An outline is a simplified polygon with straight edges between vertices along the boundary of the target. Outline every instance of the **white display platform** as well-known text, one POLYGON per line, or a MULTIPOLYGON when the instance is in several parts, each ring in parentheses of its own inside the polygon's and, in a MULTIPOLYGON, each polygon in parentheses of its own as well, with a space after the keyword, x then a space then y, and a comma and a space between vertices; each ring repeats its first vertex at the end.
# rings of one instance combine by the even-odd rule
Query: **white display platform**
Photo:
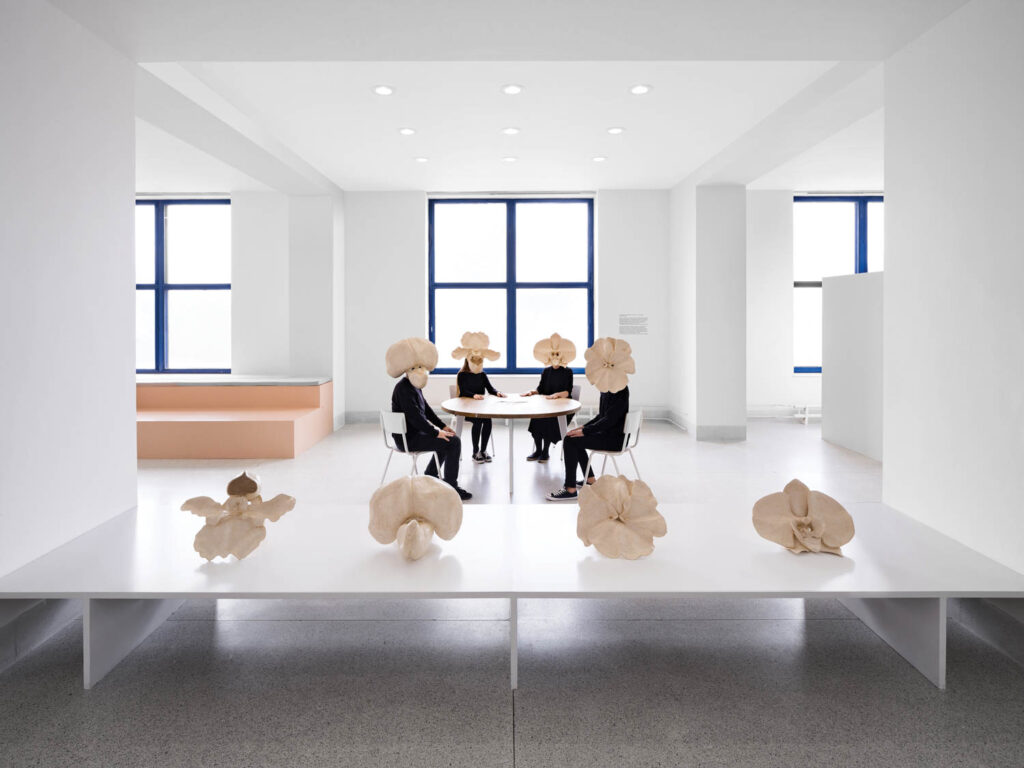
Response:
POLYGON ((330 377, 296 377, 265 375, 231 374, 184 374, 168 373, 166 374, 136 374, 136 385, 183 386, 318 386, 332 381, 330 377))
POLYGON ((247 560, 206 562, 192 549, 192 540, 204 520, 176 509, 144 509, 122 515, 0 579, 0 599, 84 598, 86 686, 92 686, 186 598, 454 598, 505 597, 511 601, 510 641, 512 685, 516 683, 516 600, 520 597, 698 596, 733 597, 837 597, 939 687, 945 686, 945 600, 950 597, 1024 597, 1024 576, 883 505, 849 505, 858 531, 842 558, 828 555, 794 555, 755 535, 748 510, 701 505, 661 504, 669 535, 656 540, 654 554, 639 561, 611 560, 582 545, 576 535, 576 505, 466 505, 463 527, 451 542, 436 541, 424 559, 406 563, 395 546, 381 546, 367 533, 367 507, 303 504, 275 523, 267 523, 268 537, 247 560))

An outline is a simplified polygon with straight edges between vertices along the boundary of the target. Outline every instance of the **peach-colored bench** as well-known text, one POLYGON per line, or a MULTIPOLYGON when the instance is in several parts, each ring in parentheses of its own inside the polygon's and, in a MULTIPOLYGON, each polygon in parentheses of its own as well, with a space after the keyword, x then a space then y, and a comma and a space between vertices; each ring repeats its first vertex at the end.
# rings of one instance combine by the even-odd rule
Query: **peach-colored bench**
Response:
POLYGON ((264 458, 294 458, 333 431, 333 384, 330 379, 316 378, 301 379, 227 375, 138 375, 137 380, 137 442, 139 458, 253 459, 264 458))

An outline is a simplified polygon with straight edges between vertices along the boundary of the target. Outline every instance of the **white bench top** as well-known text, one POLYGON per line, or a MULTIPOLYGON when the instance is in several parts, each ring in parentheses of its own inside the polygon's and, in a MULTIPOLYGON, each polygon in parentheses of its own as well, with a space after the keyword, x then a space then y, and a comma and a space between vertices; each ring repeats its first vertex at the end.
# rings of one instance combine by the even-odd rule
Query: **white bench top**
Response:
POLYGON ((748 510, 689 504, 662 504, 669 531, 648 558, 632 562, 605 558, 576 539, 576 505, 466 505, 463 528, 451 542, 437 540, 424 559, 411 563, 402 559, 395 545, 381 546, 367 533, 367 507, 304 503, 300 497, 296 508, 276 523, 267 523, 268 537, 246 560, 205 562, 193 549, 192 540, 204 520, 172 507, 127 512, 1 579, 0 598, 98 597, 103 598, 174 597, 361 597, 600 596, 619 595, 809 597, 819 596, 904 597, 1024 597, 1024 576, 881 504, 853 504, 850 508, 858 533, 844 550, 846 557, 790 553, 755 535, 748 510))
POLYGON ((136 374, 136 384, 144 386, 154 385, 175 386, 318 386, 332 381, 331 377, 298 377, 232 374, 136 374))

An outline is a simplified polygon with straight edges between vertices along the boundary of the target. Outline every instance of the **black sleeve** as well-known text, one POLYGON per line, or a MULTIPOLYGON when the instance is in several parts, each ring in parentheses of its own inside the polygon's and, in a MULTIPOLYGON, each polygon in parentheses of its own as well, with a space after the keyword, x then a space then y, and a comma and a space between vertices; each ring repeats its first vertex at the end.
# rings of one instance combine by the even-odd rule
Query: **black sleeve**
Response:
MULTIPOLYGON (((414 434, 418 433, 425 434, 430 434, 435 431, 425 412, 420 407, 421 401, 416 390, 411 385, 401 387, 398 391, 398 401, 400 409, 405 416, 407 433, 414 434)), ((425 406, 427 412, 437 420, 429 406, 425 406)))
POLYGON ((490 394, 495 396, 498 394, 497 391, 490 382, 486 374, 484 372, 482 381, 484 389, 490 394))
POLYGON ((459 397, 464 397, 468 396, 465 391, 465 387, 464 383, 465 379, 465 372, 461 371, 457 374, 456 383, 456 392, 459 397))
POLYGON ((597 417, 582 427, 585 435, 598 434, 607 430, 609 426, 623 420, 628 410, 628 399, 616 392, 613 396, 603 399, 602 407, 597 417))
POLYGON ((429 405, 424 401, 424 410, 426 418, 430 423, 443 430, 447 426, 436 414, 429 405))

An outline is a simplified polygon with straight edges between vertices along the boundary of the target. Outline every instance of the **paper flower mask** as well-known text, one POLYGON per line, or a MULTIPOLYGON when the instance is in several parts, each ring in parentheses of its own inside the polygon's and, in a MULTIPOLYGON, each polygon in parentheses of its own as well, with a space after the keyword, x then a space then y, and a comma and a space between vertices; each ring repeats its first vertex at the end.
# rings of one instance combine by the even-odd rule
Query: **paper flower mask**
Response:
POLYGON ((264 503, 259 493, 260 487, 258 478, 244 472, 229 483, 227 487, 228 498, 222 505, 208 496, 195 497, 184 502, 181 509, 206 518, 206 523, 197 534, 194 541, 194 548, 203 557, 211 561, 217 557, 227 557, 232 554, 240 560, 252 553, 266 537, 265 520, 276 522, 284 514, 294 508, 296 501, 293 497, 281 494, 264 503))
POLYGON ((841 547, 852 539, 855 531, 852 517, 836 500, 821 492, 809 490, 807 486, 794 478, 781 493, 773 493, 758 500, 753 507, 753 524, 758 534, 768 540, 779 544, 794 553, 811 552, 825 552, 842 556, 841 547))
POLYGON ((551 337, 538 341, 535 345, 533 352, 535 359, 543 365, 558 368, 562 366, 566 366, 576 358, 576 347, 572 341, 562 338, 558 333, 554 333, 551 337))
POLYGON ((489 338, 486 334, 479 332, 466 332, 461 339, 461 346, 452 351, 452 357, 458 361, 464 358, 468 361, 469 369, 474 373, 482 372, 484 359, 497 360, 500 356, 499 352, 489 349, 489 338))
POLYGON ((628 374, 635 373, 635 362, 632 357, 630 344, 623 340, 610 337, 603 337, 595 340, 594 345, 585 351, 586 366, 585 371, 587 379, 601 393, 615 393, 625 388, 628 383, 628 374))
POLYGON ((654 548, 653 538, 664 536, 667 531, 665 519, 657 510, 657 501, 648 485, 640 480, 632 481, 623 476, 603 475, 592 485, 584 485, 579 494, 579 512, 577 522, 577 535, 587 547, 592 544, 602 554, 611 558, 635 559, 650 554, 654 548))
POLYGON ((425 339, 413 337, 396 342, 389 347, 386 353, 385 359, 387 374, 393 378, 398 378, 404 373, 408 375, 410 382, 419 389, 423 389, 427 382, 429 372, 437 366, 438 354, 435 344, 425 339))
POLYGON ((401 552, 407 560, 417 560, 426 553, 434 533, 446 540, 452 539, 461 527, 463 512, 461 498, 452 487, 432 476, 419 475, 400 478, 380 488, 372 495, 369 505, 369 532, 379 542, 387 545, 397 540, 401 552))

